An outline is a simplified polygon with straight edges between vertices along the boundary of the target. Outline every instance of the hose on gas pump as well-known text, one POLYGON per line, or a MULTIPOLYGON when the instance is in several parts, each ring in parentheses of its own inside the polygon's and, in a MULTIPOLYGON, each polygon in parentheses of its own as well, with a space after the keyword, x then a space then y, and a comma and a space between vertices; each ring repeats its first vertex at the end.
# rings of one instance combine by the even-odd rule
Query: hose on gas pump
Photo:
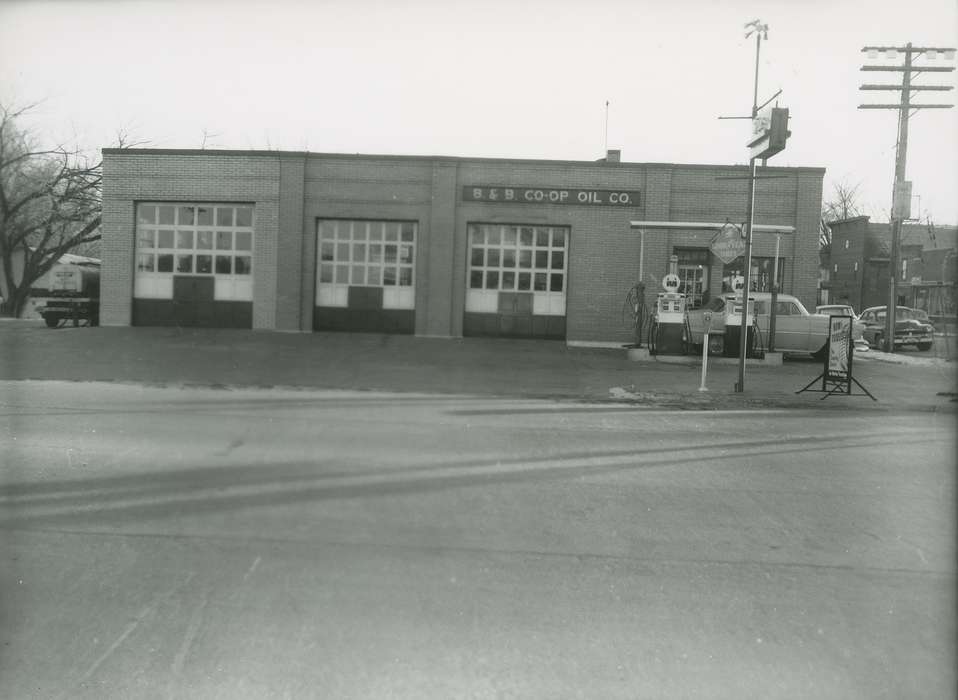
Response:
POLYGON ((687 355, 692 354, 693 349, 692 334, 687 311, 686 312, 684 318, 683 341, 683 355, 687 355))
MULTIPOLYGON (((649 328, 649 320, 652 316, 651 312, 646 312, 647 307, 645 301, 645 284, 638 281, 628 292, 624 301, 622 310, 623 322, 628 314, 633 332, 636 347, 642 347, 642 334, 643 328, 649 328)), ((651 347, 651 333, 649 343, 651 347)))
POLYGON ((753 318, 753 324, 754 332, 753 339, 752 356, 757 359, 762 359, 765 355, 765 350, 766 346, 762 334, 761 330, 756 318, 753 318))

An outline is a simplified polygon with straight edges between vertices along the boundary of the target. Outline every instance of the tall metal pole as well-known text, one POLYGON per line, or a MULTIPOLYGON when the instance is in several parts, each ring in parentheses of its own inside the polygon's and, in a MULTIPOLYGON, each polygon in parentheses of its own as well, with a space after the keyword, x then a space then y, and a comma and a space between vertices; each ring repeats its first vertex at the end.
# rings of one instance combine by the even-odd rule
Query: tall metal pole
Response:
POLYGON ((779 234, 776 238, 776 243, 775 254, 773 264, 773 275, 771 297, 768 336, 768 342, 767 344, 769 353, 775 352, 776 318, 776 308, 779 284, 778 275, 780 244, 781 237, 779 234))
MULTIPOLYGON (((748 185, 745 240, 746 244, 744 255, 744 282, 740 337, 738 381, 735 386, 735 392, 744 392, 744 381, 748 333, 747 320, 750 283, 752 233, 754 214, 754 193, 756 170, 756 160, 753 156, 750 160, 750 174, 748 185)), ((759 112, 757 103, 758 89, 760 46, 763 26, 756 24, 756 47, 755 70, 753 94, 753 103, 751 113, 753 122, 759 112)))
POLYGON ((896 153, 895 178, 893 189, 891 224, 891 242, 889 280, 889 300, 885 321, 885 352, 894 352, 894 331, 897 314, 897 284, 899 272, 900 247, 903 209, 898 200, 900 196, 902 183, 905 181, 906 167, 909 111, 910 107, 910 84, 912 60, 912 43, 906 44, 901 100, 899 110, 899 132, 896 153))

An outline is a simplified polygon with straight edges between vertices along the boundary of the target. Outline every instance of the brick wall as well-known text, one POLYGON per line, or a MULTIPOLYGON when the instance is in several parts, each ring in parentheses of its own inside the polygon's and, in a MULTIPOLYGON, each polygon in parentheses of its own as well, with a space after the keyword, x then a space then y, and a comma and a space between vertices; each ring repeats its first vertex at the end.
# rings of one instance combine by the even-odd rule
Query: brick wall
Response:
POLYGON ((276 243, 278 230, 279 157, 273 153, 243 154, 204 152, 158 152, 150 150, 130 150, 104 149, 103 167, 104 179, 100 322, 104 325, 130 325, 132 318, 134 260, 135 204, 139 201, 255 202, 253 324, 255 328, 275 328, 276 270, 276 243))
MULTIPOLYGON (((460 185, 490 185, 640 190, 643 194, 639 207, 614 207, 547 204, 515 204, 459 202, 457 219, 457 236, 465 236, 467 222, 509 223, 566 226, 570 227, 566 300, 567 318, 567 341, 630 342, 632 335, 628 321, 623 319, 623 305, 630 289, 638 279, 639 257, 639 235, 630 228, 630 220, 646 216, 646 168, 613 163, 507 163, 465 160, 460 167, 460 185)), ((463 271, 463 288, 465 283, 466 258, 464 245, 459 264, 463 271)))
MULTIPOLYGON (((624 305, 629 290, 639 279, 641 255, 648 302, 654 298, 674 247, 708 247, 712 231, 648 229, 642 234, 629 226, 633 220, 739 222, 745 218, 747 181, 725 177, 748 175, 745 167, 589 162, 532 161, 251 152, 189 152, 107 149, 104 154, 103 324, 130 324, 134 255, 134 203, 139 200, 255 202, 255 227, 253 327, 310 330, 315 295, 317 218, 393 219, 419 222, 415 277, 417 335, 461 336, 468 264, 467 223, 476 222, 569 226, 567 294, 567 340, 626 343, 633 339, 624 305), (631 207, 465 202, 461 194, 464 185, 491 185, 640 190, 641 202, 631 207)), ((785 291, 796 294, 807 304, 814 304, 818 269, 818 228, 823 170, 782 168, 769 170, 784 177, 759 181, 756 191, 756 223, 796 226, 796 235, 782 235, 780 254, 788 260, 785 291)), ((755 234, 753 255, 772 256, 775 249, 775 235, 755 234)), ((722 263, 712 263, 710 292, 720 292, 722 263)))
POLYGON ((453 290, 458 286, 453 280, 459 281, 464 286, 462 275, 456 275, 457 267, 456 252, 464 250, 465 246, 456 242, 465 236, 455 236, 455 216, 457 176, 458 164, 453 161, 437 161, 432 164, 431 181, 431 203, 429 219, 419 243, 420 268, 426 273, 416 281, 416 335, 439 336, 462 335, 462 305, 457 313, 453 313, 453 290))
POLYGON ((284 155, 280 157, 279 218, 276 242, 276 257, 278 269, 282 271, 276 278, 275 323, 276 330, 307 330, 311 314, 303 316, 300 302, 302 290, 303 262, 303 226, 305 191, 305 155, 284 155))
POLYGON ((831 303, 848 303, 860 312, 873 297, 878 279, 874 276, 876 267, 867 263, 867 259, 878 253, 868 235, 868 217, 857 217, 830 223, 832 238, 830 257, 830 266, 829 297, 831 303))
POLYGON ((786 280, 791 279, 791 286, 783 291, 790 293, 799 298, 806 307, 814 309, 817 296, 817 285, 819 273, 819 245, 823 173, 799 172, 796 177, 795 209, 793 213, 796 230, 793 236, 792 269, 790 278, 786 272, 786 280))
POLYGON ((343 218, 418 221, 418 235, 414 274, 416 289, 417 323, 421 323, 419 309, 427 303, 421 299, 422 290, 428 288, 430 275, 428 243, 431 232, 431 218, 433 191, 433 165, 430 159, 391 157, 361 157, 308 155, 305 171, 301 285, 303 330, 310 330, 316 291, 316 250, 317 220, 327 218, 343 218))

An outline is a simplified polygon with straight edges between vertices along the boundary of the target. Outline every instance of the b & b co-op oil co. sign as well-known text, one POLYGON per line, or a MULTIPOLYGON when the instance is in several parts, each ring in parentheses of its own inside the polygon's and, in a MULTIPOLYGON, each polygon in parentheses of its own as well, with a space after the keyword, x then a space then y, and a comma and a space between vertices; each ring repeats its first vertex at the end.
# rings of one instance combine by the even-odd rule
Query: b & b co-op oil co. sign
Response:
POLYGON ((641 206, 640 191, 632 190, 583 189, 567 188, 494 186, 484 185, 467 185, 462 188, 462 201, 516 204, 550 204, 569 205, 637 207, 641 206))

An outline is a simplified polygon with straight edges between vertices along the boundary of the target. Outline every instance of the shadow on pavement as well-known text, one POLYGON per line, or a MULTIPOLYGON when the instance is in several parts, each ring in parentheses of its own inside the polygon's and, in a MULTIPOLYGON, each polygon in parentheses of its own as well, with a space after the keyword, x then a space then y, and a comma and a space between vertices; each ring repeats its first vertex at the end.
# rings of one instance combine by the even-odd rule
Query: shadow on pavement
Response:
POLYGON ((806 437, 777 442, 771 447, 768 441, 733 441, 697 446, 567 453, 525 458, 471 460, 403 469, 343 469, 341 463, 293 462, 232 467, 203 467, 86 479, 4 485, 0 493, 4 514, 0 519, 0 528, 9 529, 75 524, 115 524, 124 522, 199 516, 216 512, 299 503, 423 493, 485 485, 530 482, 686 464, 693 460, 731 460, 795 453, 828 452, 835 449, 927 443, 937 435, 930 430, 927 437, 896 438, 883 431, 862 435, 817 437, 812 441, 806 437))

